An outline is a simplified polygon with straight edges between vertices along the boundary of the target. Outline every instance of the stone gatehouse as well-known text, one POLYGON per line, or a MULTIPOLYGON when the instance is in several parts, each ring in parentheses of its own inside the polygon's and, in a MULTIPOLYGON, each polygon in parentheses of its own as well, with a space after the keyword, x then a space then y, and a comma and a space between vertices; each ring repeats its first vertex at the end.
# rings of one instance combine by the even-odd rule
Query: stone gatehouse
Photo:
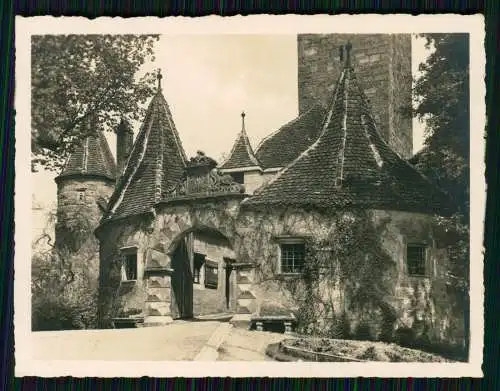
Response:
MULTIPOLYGON (((190 159, 186 156, 168 104, 162 92, 160 76, 157 92, 151 101, 139 133, 134 141, 127 123, 123 121, 118 130, 118 171, 110 161, 106 147, 89 149, 88 143, 83 145, 83 161, 96 161, 109 168, 104 174, 87 165, 83 171, 80 162, 78 179, 99 178, 107 184, 110 178, 116 181, 108 196, 97 191, 102 218, 95 232, 99 243, 99 315, 101 328, 126 322, 150 325, 165 324, 179 318, 194 318, 206 315, 229 314, 235 323, 250 324, 253 318, 265 315, 277 317, 297 312, 297 290, 304 286, 303 275, 312 243, 326 243, 328 239, 340 237, 344 226, 361 227, 370 225, 379 230, 378 242, 387 259, 382 273, 376 266, 377 254, 363 253, 369 271, 388 287, 381 300, 358 306, 351 293, 363 291, 363 279, 355 274, 334 276, 335 284, 319 276, 314 283, 321 296, 330 298, 328 314, 345 314, 350 328, 354 328, 364 317, 369 319, 376 333, 381 334, 381 305, 390 306, 394 314, 391 332, 401 327, 424 329, 430 340, 459 344, 463 338, 463 310, 443 284, 447 263, 447 255, 434 222, 434 215, 446 216, 454 211, 448 199, 404 159, 411 147, 411 122, 393 117, 401 115, 392 107, 399 98, 388 98, 386 107, 379 99, 374 107, 369 103, 362 80, 357 80, 356 69, 363 56, 348 44, 343 50, 343 60, 335 71, 337 78, 329 97, 304 106, 299 116, 270 135, 253 151, 248 138, 242 113, 242 127, 227 160, 220 164, 202 153, 190 159), (392 114, 374 113, 380 107, 392 114), (397 126, 405 127, 398 139, 397 126)), ((386 61, 392 52, 382 50, 385 46, 411 57, 407 38, 380 36, 382 49, 371 63, 378 61, 390 77, 377 80, 387 93, 393 90, 393 72, 402 72, 405 68, 386 61)), ((330 244, 319 245, 329 268, 334 270, 338 262, 330 244)), ((399 87, 411 92, 411 77, 404 78, 398 73, 398 80, 408 80, 399 87)), ((313 58, 315 52, 305 48, 304 37, 299 37, 299 46, 313 58)), ((299 87, 307 82, 299 76, 299 87)), ((89 191, 79 184, 77 191, 89 191)), ((103 143, 102 135, 93 136, 103 143)), ((353 254, 357 246, 351 243, 353 254)))

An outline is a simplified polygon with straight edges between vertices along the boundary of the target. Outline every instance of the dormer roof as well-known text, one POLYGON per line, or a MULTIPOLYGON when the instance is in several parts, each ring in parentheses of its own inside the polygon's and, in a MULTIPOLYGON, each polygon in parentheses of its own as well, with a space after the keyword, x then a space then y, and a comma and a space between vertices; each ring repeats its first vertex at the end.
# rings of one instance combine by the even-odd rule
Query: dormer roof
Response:
POLYGON ((260 169, 261 165, 254 153, 249 141, 245 126, 245 114, 243 111, 241 115, 242 119, 242 128, 233 146, 229 156, 220 166, 221 170, 232 170, 254 168, 260 169))

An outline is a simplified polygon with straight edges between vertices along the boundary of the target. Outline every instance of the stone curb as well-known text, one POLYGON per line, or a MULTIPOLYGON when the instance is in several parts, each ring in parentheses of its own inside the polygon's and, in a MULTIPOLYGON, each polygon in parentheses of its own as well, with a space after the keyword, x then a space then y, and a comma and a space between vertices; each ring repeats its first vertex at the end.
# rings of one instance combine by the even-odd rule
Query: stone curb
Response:
POLYGON ((194 361, 216 361, 218 357, 218 350, 221 345, 229 333, 232 327, 231 323, 221 323, 214 332, 201 350, 194 359, 194 361))

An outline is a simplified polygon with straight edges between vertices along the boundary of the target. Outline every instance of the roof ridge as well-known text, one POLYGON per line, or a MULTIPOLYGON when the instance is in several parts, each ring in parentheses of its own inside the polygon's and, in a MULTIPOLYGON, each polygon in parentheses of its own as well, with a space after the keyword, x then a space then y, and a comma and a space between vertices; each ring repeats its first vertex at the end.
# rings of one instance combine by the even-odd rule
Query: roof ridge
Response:
MULTIPOLYGON (((125 193, 137 172, 145 156, 147 148, 147 142, 152 126, 153 121, 152 120, 151 115, 149 115, 149 125, 146 130, 146 123, 144 124, 145 134, 144 138, 143 149, 140 154, 137 163, 133 168, 131 173, 124 184, 120 191, 117 199, 114 203, 110 210, 111 216, 116 210, 123 200, 125 193)), ((134 143, 129 158, 129 160, 138 144, 134 143)), ((128 167, 128 160, 124 173, 128 167)), ((122 175, 122 178, 125 178, 125 175, 122 175)))
POLYGON ((187 164, 188 159, 184 149, 182 145, 182 141, 181 140, 174 122, 172 116, 169 105, 162 93, 159 90, 158 94, 161 99, 161 103, 165 106, 165 109, 167 116, 166 116, 170 127, 172 130, 176 144, 177 149, 180 153, 185 165, 187 164))
MULTIPOLYGON (((342 78, 340 82, 344 81, 343 90, 343 102, 344 110, 342 124, 342 143, 341 147, 339 151, 338 159, 340 163, 337 167, 337 171, 335 181, 335 186, 340 186, 342 185, 344 169, 345 157, 345 153, 347 138, 347 128, 348 106, 348 98, 349 77, 345 78, 342 78)), ((344 73, 345 71, 349 72, 350 70, 345 68, 344 73)), ((350 72, 349 74, 346 76, 350 76, 350 72)))

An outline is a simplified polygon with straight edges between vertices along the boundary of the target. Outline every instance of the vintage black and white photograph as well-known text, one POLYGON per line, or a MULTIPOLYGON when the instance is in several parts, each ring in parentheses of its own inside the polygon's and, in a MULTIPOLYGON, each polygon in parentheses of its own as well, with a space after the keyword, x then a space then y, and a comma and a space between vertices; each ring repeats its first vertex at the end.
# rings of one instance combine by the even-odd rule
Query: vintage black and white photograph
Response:
POLYGON ((81 18, 18 20, 24 28, 17 45, 16 94, 16 147, 18 151, 16 193, 16 344, 26 374, 44 366, 49 372, 71 374, 71 368, 93 365, 106 377, 105 367, 114 363, 119 372, 108 371, 110 376, 127 373, 123 367, 130 364, 134 375, 147 375, 147 364, 159 369, 168 360, 170 375, 183 365, 194 375, 206 365, 227 376, 250 374, 301 376, 317 366, 325 375, 357 372, 377 376, 439 376, 442 367, 448 376, 479 376, 482 357, 482 239, 484 211, 484 64, 482 18, 461 16, 447 31, 446 19, 415 19, 412 25, 395 17, 375 17, 368 31, 362 19, 297 17, 305 22, 284 23, 282 17, 265 16, 261 19, 223 18, 185 22, 177 29, 169 19, 88 20, 81 18), (302 28, 309 19, 312 29, 302 28))

